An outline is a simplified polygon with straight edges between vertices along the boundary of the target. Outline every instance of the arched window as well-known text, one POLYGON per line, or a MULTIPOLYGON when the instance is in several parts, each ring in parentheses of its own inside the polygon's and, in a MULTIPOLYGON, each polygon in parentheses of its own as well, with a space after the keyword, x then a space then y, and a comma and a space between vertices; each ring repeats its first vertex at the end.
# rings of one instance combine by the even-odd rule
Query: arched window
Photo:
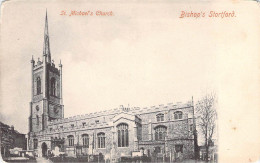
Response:
POLYGON ((164 126, 157 126, 155 129, 155 140, 165 140, 165 136, 167 132, 167 128, 164 126))
POLYGON ((37 149, 38 147, 38 140, 37 139, 33 139, 33 143, 34 149, 37 149))
POLYGON ((55 78, 52 78, 51 81, 51 95, 56 96, 56 82, 55 78))
POLYGON ((41 94, 41 81, 40 77, 37 77, 37 81, 36 79, 37 85, 36 83, 37 87, 37 95, 41 94))
POLYGON ((182 119, 182 117, 183 113, 180 111, 176 111, 174 114, 174 119, 182 119))
POLYGON ((118 147, 128 147, 129 145, 129 138, 128 129, 128 125, 123 123, 121 125, 120 123, 117 127, 118 131, 118 147))
POLYGON ((164 114, 160 113, 161 114, 157 114, 156 117, 158 122, 164 121, 164 114))
POLYGON ((36 124, 39 125, 39 117, 40 116, 36 115, 36 124))
POLYGON ((74 146, 74 136, 73 135, 69 135, 68 138, 68 145, 70 146, 74 146))
POLYGON ((98 148, 105 148, 105 133, 99 133, 97 134, 98 140, 98 148))
POLYGON ((87 134, 83 134, 82 136, 83 146, 87 147, 88 149, 89 147, 89 135, 87 134))

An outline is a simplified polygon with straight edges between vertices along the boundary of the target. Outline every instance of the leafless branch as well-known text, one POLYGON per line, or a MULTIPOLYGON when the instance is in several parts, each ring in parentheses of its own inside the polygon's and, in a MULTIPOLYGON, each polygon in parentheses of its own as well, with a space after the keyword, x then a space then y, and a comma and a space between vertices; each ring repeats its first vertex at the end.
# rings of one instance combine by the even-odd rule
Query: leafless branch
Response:
POLYGON ((198 117, 197 120, 197 124, 200 129, 201 133, 205 140, 205 144, 207 151, 207 156, 208 154, 208 150, 209 142, 212 141, 212 137, 214 134, 216 126, 217 113, 216 108, 217 99, 215 93, 211 93, 206 95, 199 100, 196 105, 196 113, 198 117))

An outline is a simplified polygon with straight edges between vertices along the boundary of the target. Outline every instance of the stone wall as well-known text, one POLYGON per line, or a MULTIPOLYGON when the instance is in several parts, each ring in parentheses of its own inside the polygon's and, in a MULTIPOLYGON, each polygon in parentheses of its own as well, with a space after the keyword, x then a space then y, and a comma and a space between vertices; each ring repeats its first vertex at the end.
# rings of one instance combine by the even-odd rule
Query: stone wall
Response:
MULTIPOLYGON (((149 109, 143 109, 136 108, 125 110, 115 109, 110 112, 105 111, 96 113, 72 117, 51 121, 48 122, 48 129, 38 132, 37 136, 41 142, 57 137, 65 140, 64 143, 64 148, 67 153, 71 155, 76 155, 76 146, 83 146, 82 134, 89 134, 89 148, 85 148, 81 151, 90 155, 93 149, 94 154, 102 153, 104 155, 111 154, 112 150, 116 158, 123 156, 127 156, 131 155, 132 151, 137 151, 142 148, 154 152, 155 147, 159 147, 169 155, 169 152, 173 151, 176 145, 183 145, 183 154, 185 158, 190 158, 193 154, 193 137, 189 127, 193 122, 192 115, 193 107, 186 105, 182 108, 176 107, 175 105, 167 106, 160 105, 159 107, 152 107, 149 109), (128 124, 129 142, 129 147, 118 147, 118 143, 117 126, 122 123, 128 124), (167 129, 165 140, 155 140, 155 128, 158 126, 165 126, 167 129), (97 145, 98 143, 97 134, 101 132, 105 133, 106 141, 105 139, 106 144, 105 148, 100 149, 97 145), (181 119, 175 119, 173 114, 177 111, 181 111, 183 115, 181 119), (68 138, 71 134, 74 138, 74 146, 70 147, 68 143, 68 138), (157 121, 156 115, 160 113, 165 115, 163 121, 157 121)), ((37 111, 32 114, 36 115, 37 111)))

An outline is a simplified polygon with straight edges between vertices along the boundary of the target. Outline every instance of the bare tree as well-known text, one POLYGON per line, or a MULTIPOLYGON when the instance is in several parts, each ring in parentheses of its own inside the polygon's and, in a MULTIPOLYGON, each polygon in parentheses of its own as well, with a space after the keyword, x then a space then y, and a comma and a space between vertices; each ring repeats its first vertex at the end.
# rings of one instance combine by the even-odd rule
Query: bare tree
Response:
POLYGON ((217 101, 215 93, 211 93, 206 95, 199 100, 196 105, 196 112, 198 116, 197 122, 198 122, 197 124, 205 141, 206 155, 206 160, 208 161, 209 150, 210 142, 212 142, 212 137, 216 129, 216 121, 217 117, 216 106, 217 101))

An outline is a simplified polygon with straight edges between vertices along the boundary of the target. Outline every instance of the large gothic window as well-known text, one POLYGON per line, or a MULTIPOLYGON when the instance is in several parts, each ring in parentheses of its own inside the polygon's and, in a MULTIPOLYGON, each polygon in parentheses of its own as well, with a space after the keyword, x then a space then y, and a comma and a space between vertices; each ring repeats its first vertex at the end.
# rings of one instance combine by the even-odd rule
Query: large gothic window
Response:
POLYGON ((69 135, 68 138, 68 145, 70 146, 74 146, 74 136, 73 135, 69 135))
POLYGON ((164 126, 157 126, 155 129, 155 140, 165 140, 165 136, 167 132, 167 128, 164 126))
POLYGON ((105 148, 105 133, 99 133, 97 134, 98 140, 98 148, 105 148))
POLYGON ((83 134, 82 136, 83 146, 87 147, 88 149, 89 147, 89 135, 87 134, 83 134))
POLYGON ((174 113, 174 119, 178 120, 176 119, 182 119, 183 113, 181 111, 177 111, 175 112, 174 113))
POLYGON ((128 129, 128 125, 123 123, 124 124, 120 124, 117 126, 118 134, 118 147, 128 147, 129 145, 129 138, 128 129))
POLYGON ((161 114, 157 114, 156 117, 158 122, 164 121, 164 114, 160 113, 161 114))
POLYGON ((55 78, 52 78, 51 81, 51 95, 56 96, 56 82, 55 78))
POLYGON ((37 89, 37 95, 41 94, 41 80, 39 76, 36 81, 37 89))
POLYGON ((33 143, 34 149, 37 149, 38 147, 38 140, 37 139, 33 139, 33 143))

